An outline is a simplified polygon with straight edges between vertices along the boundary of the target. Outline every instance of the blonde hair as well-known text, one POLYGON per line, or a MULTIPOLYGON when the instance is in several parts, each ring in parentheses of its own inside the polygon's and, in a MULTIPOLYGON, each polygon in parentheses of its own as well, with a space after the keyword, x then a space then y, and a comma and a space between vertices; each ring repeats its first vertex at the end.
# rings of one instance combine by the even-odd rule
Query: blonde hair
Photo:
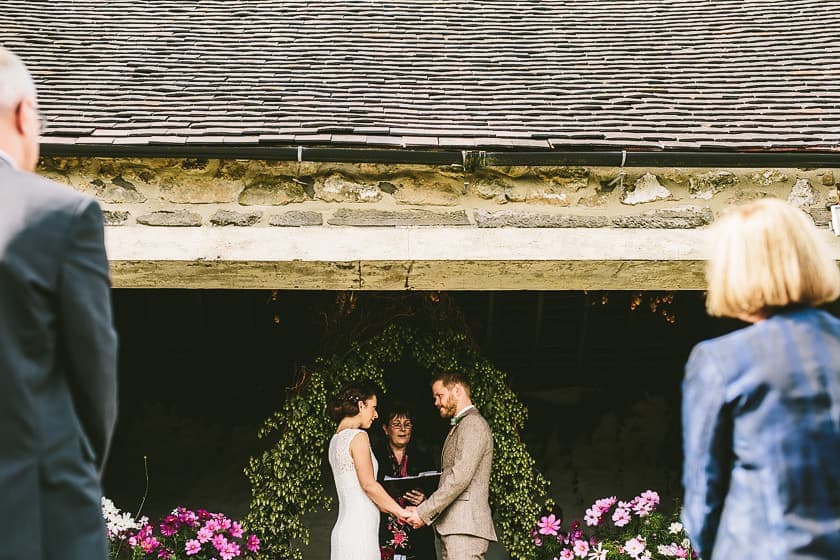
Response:
POLYGON ((30 99, 32 103, 36 101, 36 89, 30 74, 21 60, 13 53, 0 45, 0 108, 12 108, 23 99, 30 99))
POLYGON ((749 315, 768 315, 782 308, 801 306, 815 306, 837 299, 840 294, 840 269, 829 253, 827 245, 820 237, 812 221, 800 210, 778 199, 763 199, 738 206, 712 225, 713 243, 712 251, 707 267, 708 290, 706 306, 710 315, 734 317, 749 315))

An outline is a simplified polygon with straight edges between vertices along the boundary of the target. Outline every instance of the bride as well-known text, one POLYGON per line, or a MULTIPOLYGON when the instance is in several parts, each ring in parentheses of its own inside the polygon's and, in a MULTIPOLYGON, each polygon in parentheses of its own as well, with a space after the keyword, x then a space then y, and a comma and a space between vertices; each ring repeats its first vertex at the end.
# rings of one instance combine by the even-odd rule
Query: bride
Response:
POLYGON ((399 506, 376 480, 378 465, 373 455, 366 430, 378 416, 376 391, 373 385, 366 383, 354 383, 343 388, 328 407, 329 416, 338 423, 336 431, 329 443, 329 460, 333 473, 339 501, 338 519, 331 535, 331 560, 379 560, 380 555, 378 540, 379 509, 403 520, 410 514, 407 510, 399 506))

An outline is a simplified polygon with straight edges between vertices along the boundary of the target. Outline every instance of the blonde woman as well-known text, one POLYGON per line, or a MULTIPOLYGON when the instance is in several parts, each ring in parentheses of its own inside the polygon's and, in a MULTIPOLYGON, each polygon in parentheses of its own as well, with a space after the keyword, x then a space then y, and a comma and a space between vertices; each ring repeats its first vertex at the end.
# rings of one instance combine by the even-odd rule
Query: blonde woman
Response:
POLYGON ((840 296, 840 270, 829 254, 826 243, 805 213, 778 200, 766 199, 738 207, 713 225, 713 248, 707 271, 708 284, 707 311, 712 315, 738 318, 752 325, 741 330, 697 345, 688 360, 683 388, 684 478, 685 494, 684 523, 694 545, 704 560, 756 559, 837 559, 840 549, 840 320, 816 307, 840 296))

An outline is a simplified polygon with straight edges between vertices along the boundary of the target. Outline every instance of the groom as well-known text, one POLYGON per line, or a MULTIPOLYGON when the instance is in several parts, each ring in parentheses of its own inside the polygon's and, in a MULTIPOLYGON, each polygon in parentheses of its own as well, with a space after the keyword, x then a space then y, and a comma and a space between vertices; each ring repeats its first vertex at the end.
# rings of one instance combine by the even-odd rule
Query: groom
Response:
POLYGON ((434 376, 432 386, 435 405, 443 418, 450 418, 452 426, 442 449, 442 472, 438 489, 415 509, 409 522, 416 527, 433 524, 440 538, 442 556, 443 560, 483 559, 490 542, 496 540, 488 499, 493 447, 492 435, 488 424, 471 402, 469 381, 462 374, 455 372, 444 372, 434 376))

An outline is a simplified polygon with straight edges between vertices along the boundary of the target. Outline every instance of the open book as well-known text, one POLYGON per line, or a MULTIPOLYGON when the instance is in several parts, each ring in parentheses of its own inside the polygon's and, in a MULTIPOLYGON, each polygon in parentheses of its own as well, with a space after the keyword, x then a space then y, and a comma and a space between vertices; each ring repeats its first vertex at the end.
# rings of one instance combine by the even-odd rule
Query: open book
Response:
POLYGON ((383 486, 390 495, 395 499, 401 497, 407 492, 413 490, 419 490, 427 497, 437 489, 441 473, 436 471, 426 471, 413 476, 401 477, 393 477, 386 475, 383 480, 383 486))

